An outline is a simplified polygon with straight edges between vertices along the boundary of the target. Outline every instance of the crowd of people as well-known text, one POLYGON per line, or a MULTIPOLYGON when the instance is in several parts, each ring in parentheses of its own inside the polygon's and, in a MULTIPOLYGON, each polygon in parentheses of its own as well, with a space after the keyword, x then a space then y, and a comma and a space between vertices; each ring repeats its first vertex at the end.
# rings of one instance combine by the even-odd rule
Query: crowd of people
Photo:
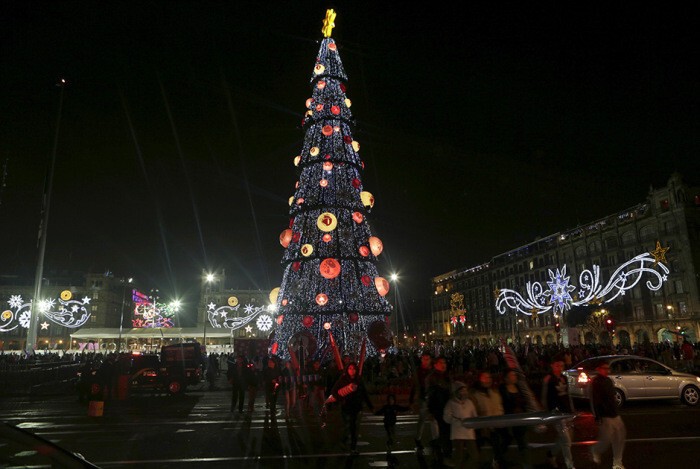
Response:
MULTIPOLYGON (((260 367, 261 357, 221 356, 227 363, 227 378, 232 387, 231 412, 243 413, 247 397, 247 410, 252 411, 259 390, 264 389, 265 404, 273 419, 277 413, 277 406, 284 406, 280 414, 287 418, 295 418, 305 411, 320 416, 320 425, 324 425, 327 409, 338 408, 343 424, 343 444, 352 453, 356 451, 358 429, 363 407, 383 417, 388 452, 395 446, 397 414, 413 409, 419 417, 413 441, 419 454, 429 445, 436 467, 473 467, 488 454, 493 456, 489 467, 509 467, 513 463, 526 468, 532 465, 526 426, 497 426, 493 428, 470 428, 461 421, 468 418, 507 416, 540 410, 573 415, 575 411, 563 372, 586 358, 609 355, 634 354, 653 358, 677 369, 699 369, 696 362, 700 355, 688 341, 682 344, 648 344, 631 348, 594 345, 566 347, 559 345, 513 347, 510 351, 511 362, 500 347, 435 347, 428 350, 402 349, 397 353, 368 357, 361 366, 348 355, 342 356, 342 367, 330 362, 325 366, 316 360, 305 365, 292 360, 278 362, 275 357, 266 358, 266 367, 260 367), (516 461, 507 461, 508 448, 514 441, 517 446, 516 461), (383 396, 385 403, 376 409, 383 396)), ((607 377, 608 364, 601 360, 598 377, 592 384, 593 393, 592 408, 600 425, 600 441, 592 448, 591 459, 597 462, 608 446, 612 445, 614 468, 621 468, 625 434, 624 425, 616 411, 612 382, 607 377)), ((560 419, 551 425, 556 435, 552 451, 547 453, 547 463, 553 467, 573 468, 571 419, 560 419)))

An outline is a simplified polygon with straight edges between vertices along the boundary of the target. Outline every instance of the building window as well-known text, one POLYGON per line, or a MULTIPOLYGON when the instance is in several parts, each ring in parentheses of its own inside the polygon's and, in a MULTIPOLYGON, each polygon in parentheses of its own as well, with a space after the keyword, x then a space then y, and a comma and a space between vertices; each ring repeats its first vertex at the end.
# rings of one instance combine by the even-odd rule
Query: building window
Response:
POLYGON ((641 241, 647 241, 655 239, 657 236, 655 227, 651 225, 643 226, 640 230, 640 237, 641 241))
POLYGON ((98 305, 92 305, 91 312, 94 313, 98 311, 98 305))
POLYGON ((683 293, 683 285, 682 280, 677 280, 674 282, 675 292, 678 293, 683 293))
POLYGON ((665 319, 665 314, 663 304, 657 304, 659 303, 655 304, 654 305, 654 309, 655 317, 658 319, 665 319))
POLYGON ((660 208, 665 211, 669 209, 669 200, 667 199, 665 199, 660 201, 660 208))
POLYGON ((630 230, 623 233, 621 239, 622 237, 622 243, 625 245, 633 244, 635 241, 635 232, 630 230))
POLYGON ((685 302, 679 302, 679 308, 680 312, 683 316, 687 315, 687 306, 685 302))
POLYGON ((93 314, 90 319, 91 322, 93 323, 97 322, 97 316, 93 314))
POLYGON ((641 306, 635 306, 634 309, 634 320, 639 320, 637 321, 644 320, 644 314, 643 307, 641 306))
POLYGON ((93 293, 93 298, 91 299, 99 299, 99 293, 100 292, 96 291, 94 292, 93 293))

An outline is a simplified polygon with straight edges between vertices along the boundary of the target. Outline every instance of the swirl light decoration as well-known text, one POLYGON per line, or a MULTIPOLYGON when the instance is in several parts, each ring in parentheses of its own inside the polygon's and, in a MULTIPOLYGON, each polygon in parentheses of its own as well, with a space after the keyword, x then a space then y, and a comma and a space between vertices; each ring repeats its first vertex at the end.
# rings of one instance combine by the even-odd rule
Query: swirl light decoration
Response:
MULTIPOLYGON (((89 306, 91 299, 86 296, 79 300, 73 299, 72 295, 67 295, 64 291, 59 298, 43 300, 39 302, 37 310, 40 315, 58 325, 70 328, 78 328, 85 324, 90 316, 89 306), (62 298, 70 298, 65 300, 62 298)), ((18 327, 29 328, 31 320, 31 300, 25 302, 21 295, 11 295, 7 302, 9 308, 0 312, 0 333, 12 331, 18 327)))
POLYGON ((207 307, 207 314, 209 323, 215 328, 225 328, 235 330, 242 328, 257 318, 256 327, 261 331, 265 332, 270 330, 273 326, 272 316, 264 313, 272 310, 272 306, 264 307, 256 307, 250 304, 246 304, 242 309, 240 303, 233 307, 228 305, 217 307, 214 303, 210 303, 207 307))
POLYGON ((566 275, 566 265, 554 271, 549 270, 550 279, 547 283, 547 289, 539 282, 528 282, 525 286, 525 296, 512 289, 497 290, 496 309, 501 314, 514 310, 525 315, 542 314, 550 311, 556 314, 569 310, 573 306, 607 303, 611 302, 639 284, 645 274, 650 277, 644 284, 651 291, 658 291, 668 278, 669 270, 667 266, 659 261, 650 253, 643 253, 617 267, 606 284, 601 278, 600 267, 594 264, 591 269, 583 270, 579 276, 579 286, 569 285, 570 277, 566 275), (572 291, 577 293, 575 298, 571 296, 572 291))

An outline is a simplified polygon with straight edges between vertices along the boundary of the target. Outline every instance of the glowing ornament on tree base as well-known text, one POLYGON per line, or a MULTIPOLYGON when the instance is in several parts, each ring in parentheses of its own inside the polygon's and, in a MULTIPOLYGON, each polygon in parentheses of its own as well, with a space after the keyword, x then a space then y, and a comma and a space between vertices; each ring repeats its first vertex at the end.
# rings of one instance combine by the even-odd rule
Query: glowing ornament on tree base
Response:
POLYGON ((328 297, 327 295, 323 293, 319 293, 316 297, 315 302, 320 306, 325 306, 328 302, 328 297))

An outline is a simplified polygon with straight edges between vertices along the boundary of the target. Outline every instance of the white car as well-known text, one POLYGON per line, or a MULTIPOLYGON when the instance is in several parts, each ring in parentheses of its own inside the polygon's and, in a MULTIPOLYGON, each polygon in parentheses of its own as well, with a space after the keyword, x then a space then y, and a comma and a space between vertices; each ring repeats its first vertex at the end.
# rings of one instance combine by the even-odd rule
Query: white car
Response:
POLYGON ((597 374, 596 367, 602 360, 610 363, 610 377, 614 383, 617 405, 621 407, 626 400, 647 400, 679 398, 685 405, 694 406, 700 402, 700 377, 691 374, 678 372, 656 361, 644 357, 625 355, 611 355, 586 359, 564 373, 567 379, 569 392, 571 397, 589 399, 589 394, 588 388, 591 381, 597 374))

